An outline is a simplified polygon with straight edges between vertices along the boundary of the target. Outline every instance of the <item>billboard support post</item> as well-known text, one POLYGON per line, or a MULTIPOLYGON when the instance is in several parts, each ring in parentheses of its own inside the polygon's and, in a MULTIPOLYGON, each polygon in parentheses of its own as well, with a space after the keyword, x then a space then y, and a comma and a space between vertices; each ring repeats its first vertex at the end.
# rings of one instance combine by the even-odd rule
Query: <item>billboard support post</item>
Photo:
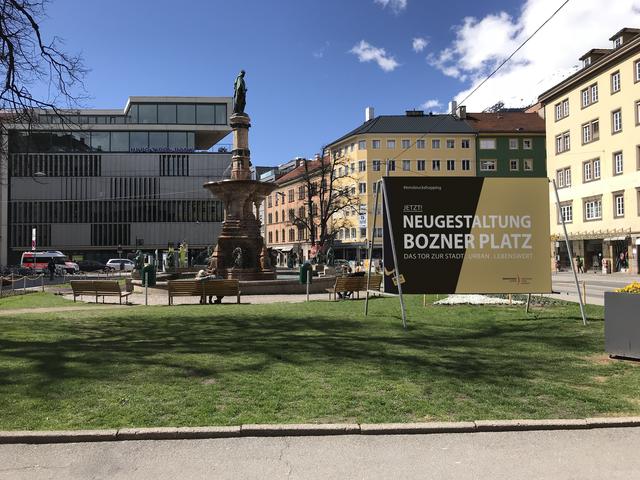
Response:
POLYGON ((406 323, 406 312, 404 300, 402 292, 401 277, 399 269, 399 265, 397 257, 395 241, 391 219, 389 204, 385 183, 382 181, 383 197, 383 204, 385 209, 387 221, 387 226, 389 230, 389 236, 391 240, 392 253, 394 264, 394 268, 401 308, 403 327, 406 331, 407 326, 406 323))
POLYGON ((560 201, 556 183, 554 178, 551 181, 554 190, 557 203, 557 213, 562 223, 566 245, 569 257, 569 261, 571 265, 575 282, 582 319, 584 325, 586 325, 586 319, 583 302, 579 285, 577 274, 576 267, 573 261, 573 255, 568 237, 565 220, 561 210, 560 201))
POLYGON ((365 302, 365 316, 369 315, 368 314, 368 307, 369 297, 370 281, 372 262, 372 257, 373 247, 375 239, 375 235, 377 218, 377 214, 379 201, 380 181, 377 181, 372 184, 376 186, 376 192, 374 204, 374 211, 373 222, 371 230, 371 239, 368 248, 368 260, 369 258, 367 273, 367 284, 365 302))

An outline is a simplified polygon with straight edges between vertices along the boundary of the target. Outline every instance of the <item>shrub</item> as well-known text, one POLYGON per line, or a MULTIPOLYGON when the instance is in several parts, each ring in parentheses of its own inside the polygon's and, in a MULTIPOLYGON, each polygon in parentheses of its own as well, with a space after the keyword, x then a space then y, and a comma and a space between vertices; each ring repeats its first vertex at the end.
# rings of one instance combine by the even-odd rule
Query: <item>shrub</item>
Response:
POLYGON ((615 290, 618 292, 627 293, 640 294, 640 282, 632 282, 632 283, 622 288, 615 290))

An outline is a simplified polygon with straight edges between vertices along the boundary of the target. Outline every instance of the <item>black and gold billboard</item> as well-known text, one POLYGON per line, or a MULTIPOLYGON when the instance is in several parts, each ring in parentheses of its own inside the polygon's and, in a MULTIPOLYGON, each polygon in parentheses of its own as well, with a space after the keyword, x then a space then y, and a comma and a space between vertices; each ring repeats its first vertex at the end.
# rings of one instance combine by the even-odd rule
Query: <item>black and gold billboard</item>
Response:
POLYGON ((388 219, 384 208, 383 264, 385 292, 398 293, 391 244, 390 225, 396 250, 403 293, 551 293, 551 273, 550 269, 548 179, 542 178, 411 177, 387 177, 383 179, 390 215, 388 219))

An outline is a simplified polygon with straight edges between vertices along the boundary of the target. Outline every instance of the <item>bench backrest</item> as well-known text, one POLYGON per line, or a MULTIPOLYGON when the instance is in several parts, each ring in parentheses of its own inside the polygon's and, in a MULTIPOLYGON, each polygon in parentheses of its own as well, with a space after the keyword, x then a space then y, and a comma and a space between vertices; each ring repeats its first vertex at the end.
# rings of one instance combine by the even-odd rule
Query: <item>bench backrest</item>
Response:
POLYGON ((229 280, 223 279, 210 279, 205 281, 197 280, 172 280, 168 281, 168 290, 170 294, 185 295, 220 295, 224 296, 235 295, 239 294, 239 281, 234 279, 229 280))
POLYGON ((95 292, 95 289, 93 285, 94 282, 90 280, 71 280, 70 283, 74 294, 82 293, 87 292, 95 292))
MULTIPOLYGON (((366 290, 367 286, 367 276, 359 276, 357 277, 337 277, 334 287, 335 291, 347 291, 366 290)), ((383 275, 375 274, 370 276, 370 288, 373 289, 379 290, 383 275)))
POLYGON ((94 290, 99 293, 116 293, 121 294, 122 292, 118 281, 112 280, 93 280, 94 286, 94 290))

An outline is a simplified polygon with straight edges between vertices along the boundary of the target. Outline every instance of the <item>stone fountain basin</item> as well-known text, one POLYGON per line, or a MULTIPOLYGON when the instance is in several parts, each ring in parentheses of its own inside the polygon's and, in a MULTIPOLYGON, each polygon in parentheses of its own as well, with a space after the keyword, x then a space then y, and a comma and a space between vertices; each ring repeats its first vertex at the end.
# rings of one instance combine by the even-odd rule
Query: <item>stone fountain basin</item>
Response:
POLYGON ((207 189, 215 196, 223 200, 225 196, 232 192, 236 195, 240 194, 246 197, 253 195, 263 198, 270 194, 278 185, 268 182, 262 182, 255 180, 236 180, 227 179, 220 181, 214 181, 205 183, 203 187, 207 189))

